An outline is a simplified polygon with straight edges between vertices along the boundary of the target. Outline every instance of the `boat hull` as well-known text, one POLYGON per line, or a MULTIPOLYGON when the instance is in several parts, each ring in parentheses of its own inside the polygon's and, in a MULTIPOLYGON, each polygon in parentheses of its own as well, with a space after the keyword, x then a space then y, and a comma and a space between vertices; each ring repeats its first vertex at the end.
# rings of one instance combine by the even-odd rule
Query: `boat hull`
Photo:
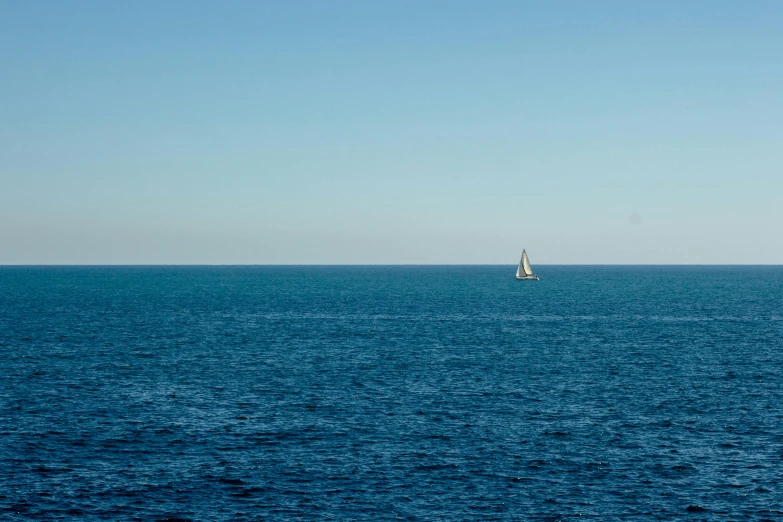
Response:
POLYGON ((539 277, 535 275, 531 275, 533 276, 516 276, 516 279, 519 280, 539 280, 539 277))

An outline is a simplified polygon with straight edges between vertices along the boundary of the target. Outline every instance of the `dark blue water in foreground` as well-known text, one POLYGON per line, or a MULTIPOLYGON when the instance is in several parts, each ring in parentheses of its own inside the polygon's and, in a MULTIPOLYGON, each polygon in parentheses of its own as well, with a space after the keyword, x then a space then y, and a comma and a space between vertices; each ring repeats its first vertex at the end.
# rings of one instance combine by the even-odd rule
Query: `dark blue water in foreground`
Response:
POLYGON ((783 520, 783 267, 538 267, 542 281, 515 281, 513 267, 474 267, 246 267, 0 268, 0 519, 156 520, 176 517, 195 520, 418 520, 567 519, 579 515, 596 519, 783 520))

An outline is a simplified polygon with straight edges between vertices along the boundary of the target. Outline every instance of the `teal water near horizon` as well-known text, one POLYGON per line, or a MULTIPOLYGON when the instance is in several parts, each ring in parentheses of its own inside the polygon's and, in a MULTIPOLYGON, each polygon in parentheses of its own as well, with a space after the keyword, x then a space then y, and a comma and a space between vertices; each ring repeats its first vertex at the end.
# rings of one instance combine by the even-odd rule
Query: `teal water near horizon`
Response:
POLYGON ((515 266, 280 266, 0 267, 0 514, 4 519, 163 520, 430 520, 560 520, 580 516, 603 520, 739 519, 780 520, 783 514, 783 266, 550 266, 533 264, 540 281, 515 281, 515 266))

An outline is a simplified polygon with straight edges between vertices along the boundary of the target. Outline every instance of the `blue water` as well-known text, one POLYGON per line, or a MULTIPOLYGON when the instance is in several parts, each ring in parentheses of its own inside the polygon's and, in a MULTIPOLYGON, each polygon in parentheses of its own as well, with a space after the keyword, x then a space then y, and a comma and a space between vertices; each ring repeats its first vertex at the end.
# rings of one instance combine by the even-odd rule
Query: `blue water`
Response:
POLYGON ((515 281, 513 267, 0 267, 0 519, 161 520, 567 520, 578 515, 600 519, 783 520, 783 267, 537 267, 542 281, 515 281))

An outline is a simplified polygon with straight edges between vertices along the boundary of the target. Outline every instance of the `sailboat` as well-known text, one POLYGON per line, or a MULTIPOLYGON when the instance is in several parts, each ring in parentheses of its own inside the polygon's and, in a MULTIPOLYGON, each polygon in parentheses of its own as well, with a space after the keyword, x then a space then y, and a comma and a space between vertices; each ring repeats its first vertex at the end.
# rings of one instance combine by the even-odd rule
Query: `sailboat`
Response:
POLYGON ((538 276, 534 274, 530 265, 528 256, 523 248, 522 256, 516 274, 516 279, 521 280, 539 280, 538 276))

